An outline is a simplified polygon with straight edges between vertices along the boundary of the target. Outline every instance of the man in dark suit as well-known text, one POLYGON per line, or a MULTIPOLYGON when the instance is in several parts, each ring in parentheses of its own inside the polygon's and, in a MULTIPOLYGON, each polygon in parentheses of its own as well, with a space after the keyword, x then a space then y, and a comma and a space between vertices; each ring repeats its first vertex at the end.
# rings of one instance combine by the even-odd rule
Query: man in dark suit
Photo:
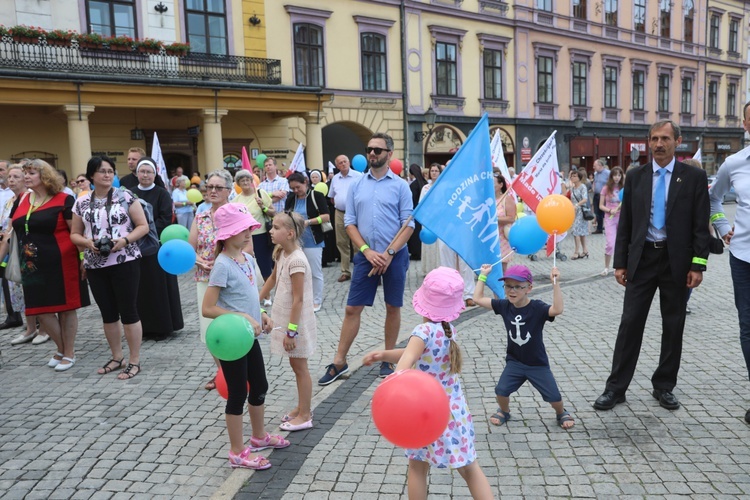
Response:
POLYGON ((604 393, 593 403, 596 410, 608 410, 626 401, 625 394, 634 374, 641 347, 645 325, 654 294, 659 288, 662 319, 661 351, 658 366, 652 377, 653 395, 662 407, 671 410, 679 409, 679 402, 673 393, 679 369, 686 310, 686 296, 688 288, 696 288, 701 282, 709 251, 709 202, 706 171, 676 161, 674 151, 681 142, 680 127, 672 121, 661 121, 654 124, 649 131, 649 143, 653 159, 651 163, 630 169, 627 174, 614 254, 615 277, 618 283, 626 287, 621 321, 615 345, 611 372, 604 393))

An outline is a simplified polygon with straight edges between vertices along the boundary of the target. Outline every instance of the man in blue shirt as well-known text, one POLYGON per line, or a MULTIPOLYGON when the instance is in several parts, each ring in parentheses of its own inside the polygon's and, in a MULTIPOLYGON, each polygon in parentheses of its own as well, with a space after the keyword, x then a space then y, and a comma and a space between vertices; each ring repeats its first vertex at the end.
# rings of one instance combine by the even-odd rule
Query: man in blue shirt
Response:
MULTIPOLYGON (((413 208, 412 196, 408 184, 389 169, 389 165, 394 147, 393 139, 387 134, 377 132, 369 141, 366 150, 370 170, 350 188, 347 198, 344 223, 354 248, 360 249, 353 258, 354 269, 337 351, 332 364, 328 365, 318 385, 328 385, 348 371, 346 356, 359 331, 361 315, 365 306, 372 306, 381 277, 386 305, 385 332, 385 350, 394 349, 400 327, 406 274, 409 264, 409 255, 405 245, 413 232, 414 222, 409 220, 408 226, 399 234, 400 229, 410 218, 413 208)), ((380 376, 385 377, 393 372, 393 366, 388 363, 381 363, 380 376)))
POLYGON ((603 220, 604 212, 599 207, 601 191, 606 184, 610 175, 610 171, 606 166, 604 160, 599 159, 594 162, 593 204, 594 212, 596 217, 597 227, 594 234, 599 234, 603 233, 603 220))

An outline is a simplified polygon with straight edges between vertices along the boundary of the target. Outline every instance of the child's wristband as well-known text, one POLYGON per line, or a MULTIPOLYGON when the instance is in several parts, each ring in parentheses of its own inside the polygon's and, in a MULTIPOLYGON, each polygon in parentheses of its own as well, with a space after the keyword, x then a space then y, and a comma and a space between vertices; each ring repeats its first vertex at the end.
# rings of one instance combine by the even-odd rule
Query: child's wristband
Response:
POLYGON ((321 224, 322 226, 322 219, 319 215, 316 219, 316 220, 320 226, 321 224))
POLYGON ((261 314, 267 314, 267 311, 265 309, 261 308, 260 309, 261 314))
POLYGON ((478 277, 478 280, 484 283, 486 283, 487 279, 487 276, 485 275, 480 274, 478 277))
POLYGON ((289 324, 288 322, 287 330, 296 332, 298 328, 298 325, 290 322, 289 324))
POLYGON ((365 244, 359 248, 359 251, 362 253, 364 253, 364 251, 370 248, 369 245, 365 244))
POLYGON ((79 260, 84 260, 84 252, 79 252, 79 260))

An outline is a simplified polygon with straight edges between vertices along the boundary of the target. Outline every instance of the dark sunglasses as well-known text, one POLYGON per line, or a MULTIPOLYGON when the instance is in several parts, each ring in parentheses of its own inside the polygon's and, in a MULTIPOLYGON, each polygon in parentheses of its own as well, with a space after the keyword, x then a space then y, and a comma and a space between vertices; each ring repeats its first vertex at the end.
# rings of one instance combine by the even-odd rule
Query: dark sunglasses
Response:
POLYGON ((392 151, 389 149, 379 148, 367 147, 366 149, 366 153, 369 154, 374 152, 376 155, 380 155, 384 151, 388 152, 392 151))

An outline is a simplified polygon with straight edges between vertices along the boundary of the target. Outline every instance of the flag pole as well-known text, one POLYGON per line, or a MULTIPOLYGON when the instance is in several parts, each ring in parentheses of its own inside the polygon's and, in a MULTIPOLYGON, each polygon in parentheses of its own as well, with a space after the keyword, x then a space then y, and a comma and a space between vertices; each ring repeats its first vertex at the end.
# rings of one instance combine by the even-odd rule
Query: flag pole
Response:
MULTIPOLYGON (((413 219, 413 215, 410 215, 389 244, 387 248, 391 248, 389 247, 398 239, 408 226, 409 224, 413 219)), ((375 271, 374 266, 368 274, 368 277, 371 277, 375 271)))

